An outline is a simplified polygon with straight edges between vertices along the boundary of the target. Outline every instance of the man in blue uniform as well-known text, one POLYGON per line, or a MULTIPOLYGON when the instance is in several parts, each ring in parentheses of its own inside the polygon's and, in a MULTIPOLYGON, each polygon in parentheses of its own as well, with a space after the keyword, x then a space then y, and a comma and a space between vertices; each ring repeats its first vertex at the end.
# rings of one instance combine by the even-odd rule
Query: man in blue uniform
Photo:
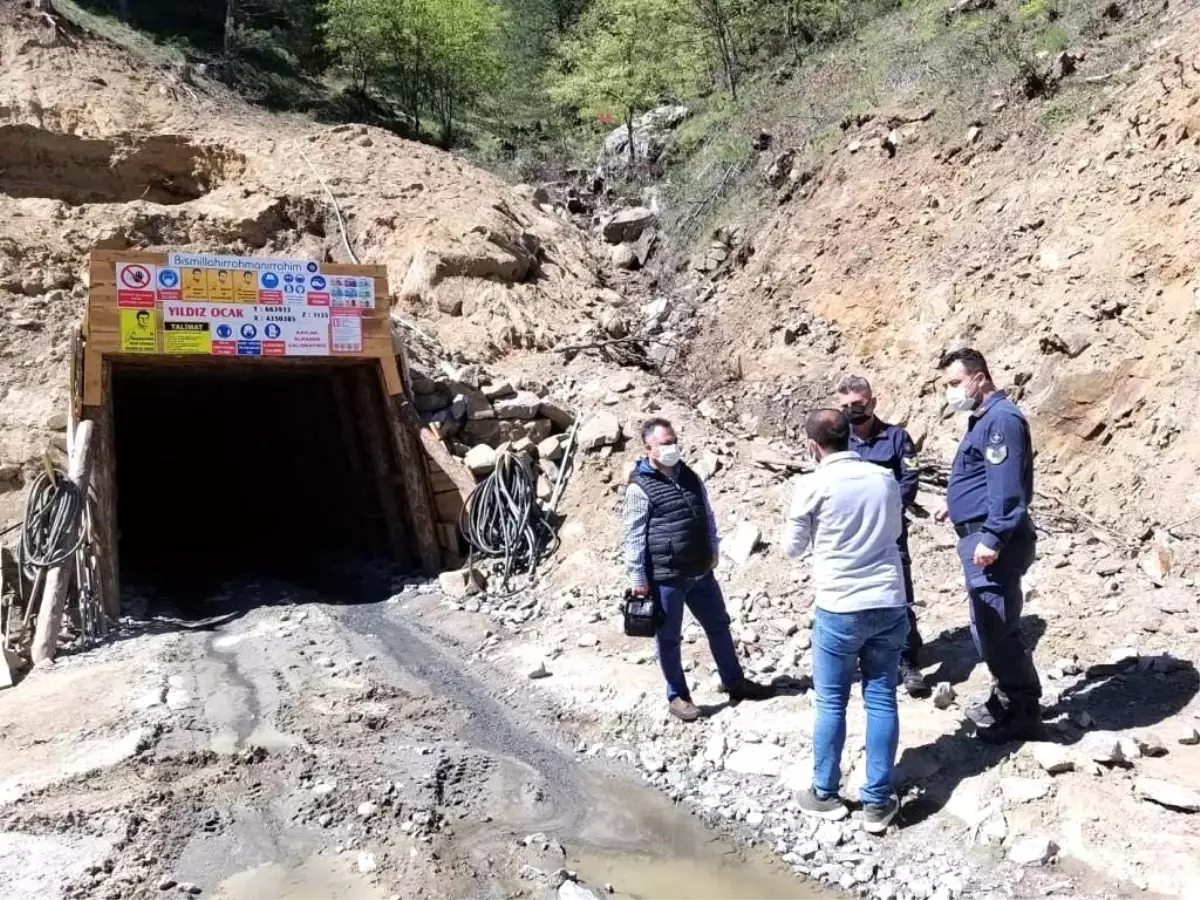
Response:
POLYGON ((689 609, 705 631, 717 669, 731 701, 767 699, 775 694, 774 688, 746 679, 737 654, 721 589, 713 573, 718 560, 719 544, 716 520, 703 482, 683 461, 674 427, 666 419, 651 418, 642 427, 645 456, 639 461, 627 485, 622 519, 623 554, 634 594, 656 597, 664 615, 656 634, 659 662, 666 684, 670 714, 685 722, 694 722, 702 714, 692 699, 680 656, 684 607, 689 609))
POLYGON ((951 520, 958 536, 957 550, 968 588, 972 631, 979 654, 990 670, 997 686, 983 710, 976 710, 977 737, 991 744, 1044 738, 1040 714, 1041 685, 1033 660, 1018 625, 1023 605, 1021 579, 1035 558, 1036 534, 1028 510, 1033 491, 1033 454, 1028 423, 1016 405, 994 384, 984 357, 974 349, 961 349, 945 355, 940 364, 946 389, 946 404, 953 410, 970 414, 965 435, 960 444, 949 477, 946 510, 938 514, 939 521, 951 520))
MULTIPOLYGON (((915 502, 919 485, 915 446, 904 427, 884 422, 875 415, 876 400, 868 380, 860 376, 846 375, 841 378, 836 387, 839 403, 851 423, 850 450, 858 453, 861 458, 891 471, 900 487, 901 498, 905 511, 915 502)), ((907 639, 901 658, 900 679, 911 696, 918 697, 928 696, 930 692, 919 667, 919 656, 923 641, 918 630, 914 606, 914 592, 908 541, 907 518, 903 518, 900 548, 909 627, 907 639)))

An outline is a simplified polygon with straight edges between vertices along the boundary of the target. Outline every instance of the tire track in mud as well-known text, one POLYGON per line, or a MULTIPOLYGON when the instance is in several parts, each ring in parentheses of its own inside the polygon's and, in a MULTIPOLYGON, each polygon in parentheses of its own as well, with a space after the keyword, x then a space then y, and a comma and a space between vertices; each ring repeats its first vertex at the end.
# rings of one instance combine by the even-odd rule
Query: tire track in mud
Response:
POLYGON ((528 827, 576 832, 582 829, 589 805, 589 783, 572 755, 552 743, 528 718, 509 708, 485 682, 466 670, 438 640, 409 623, 397 621, 383 603, 331 610, 352 632, 380 641, 394 665, 427 684, 431 691, 453 702, 466 713, 465 723, 454 736, 482 752, 515 761, 539 779, 544 801, 553 812, 549 821, 535 815, 528 827))

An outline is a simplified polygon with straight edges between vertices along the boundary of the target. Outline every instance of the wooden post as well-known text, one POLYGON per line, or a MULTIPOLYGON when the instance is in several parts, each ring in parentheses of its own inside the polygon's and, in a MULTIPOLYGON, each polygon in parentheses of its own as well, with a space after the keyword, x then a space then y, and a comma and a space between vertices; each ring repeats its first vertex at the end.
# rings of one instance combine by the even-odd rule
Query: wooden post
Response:
MULTIPOLYGON (((47 576, 32 647, 32 660, 35 665, 52 661, 55 655, 70 582, 74 567, 71 560, 49 571, 47 576)), ((86 420, 79 424, 74 446, 76 451, 69 464, 68 479, 75 485, 81 496, 81 502, 87 502, 89 472, 92 459, 92 444, 93 422, 86 420)))
POLYGON ((383 373, 379 368, 380 388, 384 405, 384 417, 387 425, 412 526, 423 573, 432 576, 441 570, 441 549, 436 528, 436 513, 418 438, 406 425, 402 417, 408 411, 418 428, 422 427, 419 418, 404 394, 389 396, 383 373))
POLYGON ((397 497, 392 475, 389 450, 380 418, 380 411, 369 373, 363 367, 355 367, 353 377, 353 389, 361 432, 364 438, 369 459, 375 478, 377 495, 383 510, 385 524, 393 557, 401 565, 408 563, 411 557, 410 546, 404 525, 404 516, 397 497))

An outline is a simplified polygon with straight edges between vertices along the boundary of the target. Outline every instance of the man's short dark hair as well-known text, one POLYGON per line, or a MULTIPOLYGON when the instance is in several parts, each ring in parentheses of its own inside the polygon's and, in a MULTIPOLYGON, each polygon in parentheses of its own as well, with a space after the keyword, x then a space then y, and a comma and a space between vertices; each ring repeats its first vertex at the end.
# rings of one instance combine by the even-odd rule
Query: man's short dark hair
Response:
POLYGON ((807 437, 827 452, 843 452, 848 450, 851 428, 848 418, 840 409, 825 408, 812 411, 806 418, 805 429, 807 437))
POLYGON ((956 362, 960 362, 969 375, 982 373, 990 382, 991 376, 985 357, 979 351, 972 348, 964 348, 944 353, 940 359, 938 369, 945 370, 956 362))
POLYGON ((641 427, 641 436, 644 444, 648 444, 655 431, 659 428, 673 429, 671 422, 665 418, 655 417, 646 420, 641 427))

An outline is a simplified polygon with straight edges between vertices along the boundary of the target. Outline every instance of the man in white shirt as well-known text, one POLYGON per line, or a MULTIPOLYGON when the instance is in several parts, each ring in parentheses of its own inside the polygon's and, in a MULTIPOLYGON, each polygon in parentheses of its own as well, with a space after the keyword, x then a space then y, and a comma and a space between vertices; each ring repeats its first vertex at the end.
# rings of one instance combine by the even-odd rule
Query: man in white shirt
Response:
POLYGON ((786 555, 797 558, 811 548, 816 595, 813 634, 813 676, 818 705, 814 733, 814 778, 812 788, 799 798, 803 812, 829 820, 843 820, 850 812, 839 794, 841 775, 840 763, 846 736, 846 708, 856 667, 861 671, 867 722, 867 780, 861 792, 864 830, 876 834, 885 832, 900 808, 892 783, 899 728, 896 693, 901 656, 908 630, 902 558, 898 546, 902 525, 903 507, 899 485, 889 472, 849 451, 851 425, 842 410, 822 409, 809 414, 805 425, 810 451, 819 464, 815 472, 799 480, 781 539, 786 555))

